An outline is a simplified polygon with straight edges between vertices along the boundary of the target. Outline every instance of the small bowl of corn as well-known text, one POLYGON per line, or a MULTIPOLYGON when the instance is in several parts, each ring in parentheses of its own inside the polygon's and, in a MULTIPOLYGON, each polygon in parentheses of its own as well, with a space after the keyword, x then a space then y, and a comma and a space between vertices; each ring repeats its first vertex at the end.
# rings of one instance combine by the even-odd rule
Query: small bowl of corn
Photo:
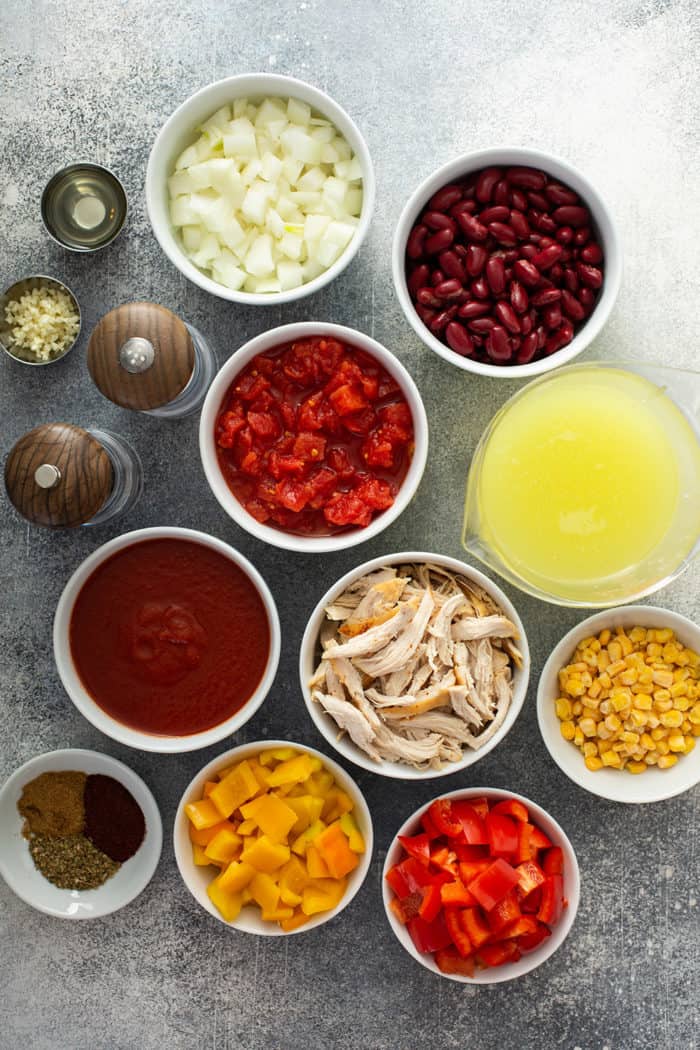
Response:
POLYGON ((561 639, 544 666, 538 687, 537 706, 539 727, 552 759, 572 781, 594 794, 617 802, 642 803, 658 801, 683 793, 700 781, 700 748, 695 746, 700 735, 700 627, 680 614, 650 606, 629 606, 605 610, 584 620, 561 639))

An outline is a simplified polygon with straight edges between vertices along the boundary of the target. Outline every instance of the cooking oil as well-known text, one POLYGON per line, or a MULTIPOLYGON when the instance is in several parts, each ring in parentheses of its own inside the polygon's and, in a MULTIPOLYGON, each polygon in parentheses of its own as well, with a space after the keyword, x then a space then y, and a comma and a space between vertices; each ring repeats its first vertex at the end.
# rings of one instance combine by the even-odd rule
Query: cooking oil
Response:
POLYGON ((71 165, 56 173, 47 185, 42 198, 42 217, 49 234, 64 247, 77 251, 92 251, 106 246, 117 236, 125 221, 127 209, 126 195, 120 182, 113 173, 102 167, 94 164, 81 163, 71 165))

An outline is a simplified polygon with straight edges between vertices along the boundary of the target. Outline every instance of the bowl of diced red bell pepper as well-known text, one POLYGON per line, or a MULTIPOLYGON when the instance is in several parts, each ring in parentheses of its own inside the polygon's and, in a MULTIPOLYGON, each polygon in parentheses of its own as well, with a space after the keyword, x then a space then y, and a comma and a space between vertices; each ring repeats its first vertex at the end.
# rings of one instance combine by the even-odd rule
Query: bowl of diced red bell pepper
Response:
POLYGON ((401 945, 427 969, 461 983, 496 983, 522 976, 543 963, 562 944, 573 924, 579 902, 579 870, 573 847, 563 830, 545 810, 519 795, 497 789, 473 788, 445 794, 421 807, 402 826, 387 853, 383 876, 383 897, 388 920, 401 945))

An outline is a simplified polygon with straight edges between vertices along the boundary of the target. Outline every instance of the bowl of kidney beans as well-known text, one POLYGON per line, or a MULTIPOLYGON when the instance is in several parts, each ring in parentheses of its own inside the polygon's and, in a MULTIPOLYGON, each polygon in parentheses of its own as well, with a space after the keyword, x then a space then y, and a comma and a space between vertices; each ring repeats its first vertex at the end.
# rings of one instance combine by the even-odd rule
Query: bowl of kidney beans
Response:
POLYGON ((621 250, 611 215, 593 186, 580 173, 561 160, 534 150, 508 148, 487 150, 461 157, 433 173, 411 196, 400 217, 393 245, 393 277, 405 315, 422 341, 451 363, 475 373, 511 378, 536 375, 569 362, 589 345, 605 324, 616 298, 621 278, 621 250))

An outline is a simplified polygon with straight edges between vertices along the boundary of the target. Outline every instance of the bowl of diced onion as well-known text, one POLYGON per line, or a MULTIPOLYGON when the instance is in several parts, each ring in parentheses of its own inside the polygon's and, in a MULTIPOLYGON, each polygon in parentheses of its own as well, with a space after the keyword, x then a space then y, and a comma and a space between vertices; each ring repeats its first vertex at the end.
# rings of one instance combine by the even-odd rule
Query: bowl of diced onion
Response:
POLYGON ((190 280, 212 294, 238 303, 274 305, 306 296, 326 285, 346 267, 358 250, 368 228, 374 203, 374 175, 369 150, 359 130, 343 109, 321 90, 289 76, 247 73, 211 83, 182 103, 164 124, 153 145, 147 166, 146 197, 148 214, 155 236, 171 262, 190 280))

